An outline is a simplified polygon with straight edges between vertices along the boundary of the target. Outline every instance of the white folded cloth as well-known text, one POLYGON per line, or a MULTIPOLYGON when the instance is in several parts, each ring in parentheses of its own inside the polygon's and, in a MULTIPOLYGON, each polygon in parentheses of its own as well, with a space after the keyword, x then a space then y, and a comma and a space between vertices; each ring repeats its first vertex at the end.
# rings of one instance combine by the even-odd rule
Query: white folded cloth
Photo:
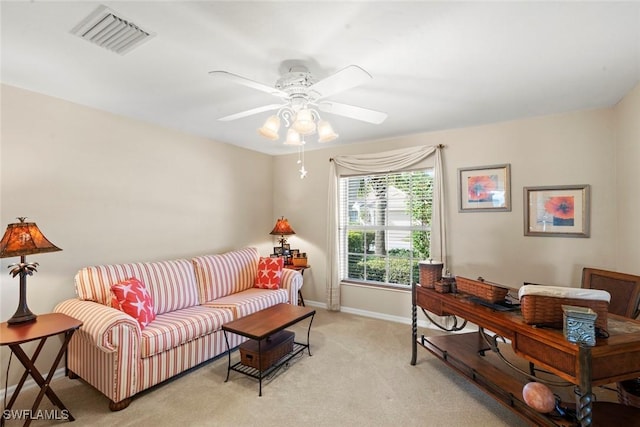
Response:
POLYGON ((597 300, 610 302, 611 297, 608 291, 601 290, 553 286, 539 285, 523 285, 518 292, 519 299, 526 295, 532 295, 552 297, 591 300, 597 300))

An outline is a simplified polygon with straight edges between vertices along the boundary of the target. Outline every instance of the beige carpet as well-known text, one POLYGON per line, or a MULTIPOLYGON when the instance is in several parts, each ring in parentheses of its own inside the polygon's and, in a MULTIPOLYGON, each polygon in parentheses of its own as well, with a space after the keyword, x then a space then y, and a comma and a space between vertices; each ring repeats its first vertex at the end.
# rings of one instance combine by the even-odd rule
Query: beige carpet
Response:
MULTIPOLYGON (((317 309, 311 332, 312 357, 305 355, 270 381, 263 384, 263 396, 258 398, 258 382, 233 371, 228 382, 224 384, 227 368, 227 358, 223 357, 140 395, 122 412, 109 412, 107 399, 82 381, 62 378, 53 381, 53 388, 75 417, 72 427, 87 426, 346 426, 525 426, 525 422, 470 383, 460 377, 425 350, 419 346, 417 366, 411 366, 411 327, 407 325, 317 309)), ((23 393, 14 408, 30 408, 37 391, 32 389, 23 393)), ((307 320, 292 328, 298 340, 305 340, 307 320)), ((65 421, 35 420, 31 426, 68 425, 65 421)), ((41 409, 54 408, 45 396, 41 409)), ((7 421, 6 426, 23 425, 17 421, 7 421)), ((231 359, 238 360, 239 354, 234 352, 231 359)))

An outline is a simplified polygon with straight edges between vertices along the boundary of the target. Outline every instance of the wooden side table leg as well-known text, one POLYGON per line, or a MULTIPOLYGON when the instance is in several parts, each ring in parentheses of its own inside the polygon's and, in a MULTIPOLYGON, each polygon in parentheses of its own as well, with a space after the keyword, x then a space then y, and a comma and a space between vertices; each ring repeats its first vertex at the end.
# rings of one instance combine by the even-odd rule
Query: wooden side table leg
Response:
POLYGON ((412 285, 412 308, 411 312, 412 326, 412 355, 410 363, 412 365, 416 365, 417 355, 417 318, 416 295, 416 285, 414 282, 412 285))
MULTIPOLYGON (((53 378, 56 368, 66 351, 67 346, 70 339, 73 334, 74 330, 65 333, 65 339, 48 373, 46 381, 35 366, 35 362, 43 346, 47 339, 47 336, 41 340, 31 360, 26 354, 22 348, 17 344, 9 346, 10 348, 26 369, 25 375, 23 375, 23 380, 26 374, 30 374, 41 389, 34 402, 31 410, 31 414, 35 414, 45 394, 52 403, 63 411, 69 421, 75 420, 68 409, 65 406, 49 385, 53 378)), ((7 408, 9 408, 13 405, 20 389, 17 387, 7 408)), ((25 422, 24 427, 28 426, 31 421, 30 416, 25 422)))
POLYGON ((591 351, 590 347, 581 344, 579 347, 579 364, 580 368, 579 377, 579 393, 576 397, 577 402, 577 417, 581 427, 592 426, 592 405, 593 399, 591 383, 591 372, 592 366, 591 355, 591 351))
MULTIPOLYGON (((19 395, 22 388, 32 369, 35 369, 34 364, 38 356, 44 345, 46 338, 40 339, 40 341, 31 359, 26 354, 18 344, 9 345, 10 350, 13 352, 25 368, 25 370, 12 395, 9 402, 4 410, 10 410, 13 406, 19 395)), ((2 425, 4 425, 5 418, 3 413, 2 421, 2 425)), ((27 420, 26 425, 31 421, 27 420)))

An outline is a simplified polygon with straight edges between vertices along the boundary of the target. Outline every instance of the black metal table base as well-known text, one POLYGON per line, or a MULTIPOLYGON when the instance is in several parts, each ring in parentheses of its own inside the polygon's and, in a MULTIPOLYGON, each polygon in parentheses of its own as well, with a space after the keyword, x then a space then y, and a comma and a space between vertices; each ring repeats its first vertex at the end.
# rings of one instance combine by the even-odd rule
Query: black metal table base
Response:
POLYGON ((294 342, 293 351, 284 356, 270 367, 262 371, 256 368, 242 364, 241 362, 238 362, 228 368, 227 379, 224 381, 227 382, 229 378, 229 372, 234 371, 259 380, 260 384, 259 396, 262 395, 262 380, 268 380, 275 376, 282 368, 287 369, 291 361, 297 356, 302 356, 303 351, 310 347, 306 344, 294 342))
MULTIPOLYGON (((301 356, 306 348, 309 356, 312 356, 310 349, 310 332, 315 312, 311 316, 307 332, 307 343, 294 342, 292 351, 281 358, 274 364, 266 369, 262 370, 238 362, 232 365, 231 360, 231 351, 228 338, 227 331, 223 329, 228 355, 228 368, 225 382, 228 382, 231 371, 235 371, 253 378, 258 379, 259 383, 259 396, 262 396, 262 387, 263 379, 269 379, 275 375, 282 367, 288 367, 289 362, 295 357, 299 355, 301 356)), ((260 341, 259 340, 258 352, 261 353, 260 341)))

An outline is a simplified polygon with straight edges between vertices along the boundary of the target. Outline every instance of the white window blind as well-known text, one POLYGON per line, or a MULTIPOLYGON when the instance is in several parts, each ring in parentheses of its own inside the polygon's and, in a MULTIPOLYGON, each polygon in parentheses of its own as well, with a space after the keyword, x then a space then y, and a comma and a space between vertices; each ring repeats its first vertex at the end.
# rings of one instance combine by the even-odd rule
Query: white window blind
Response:
POLYGON ((340 178, 339 189, 340 214, 339 219, 340 253, 340 271, 342 280, 403 287, 409 287, 412 282, 417 282, 419 277, 418 262, 429 258, 429 239, 433 202, 433 168, 417 171, 352 176, 340 178))

